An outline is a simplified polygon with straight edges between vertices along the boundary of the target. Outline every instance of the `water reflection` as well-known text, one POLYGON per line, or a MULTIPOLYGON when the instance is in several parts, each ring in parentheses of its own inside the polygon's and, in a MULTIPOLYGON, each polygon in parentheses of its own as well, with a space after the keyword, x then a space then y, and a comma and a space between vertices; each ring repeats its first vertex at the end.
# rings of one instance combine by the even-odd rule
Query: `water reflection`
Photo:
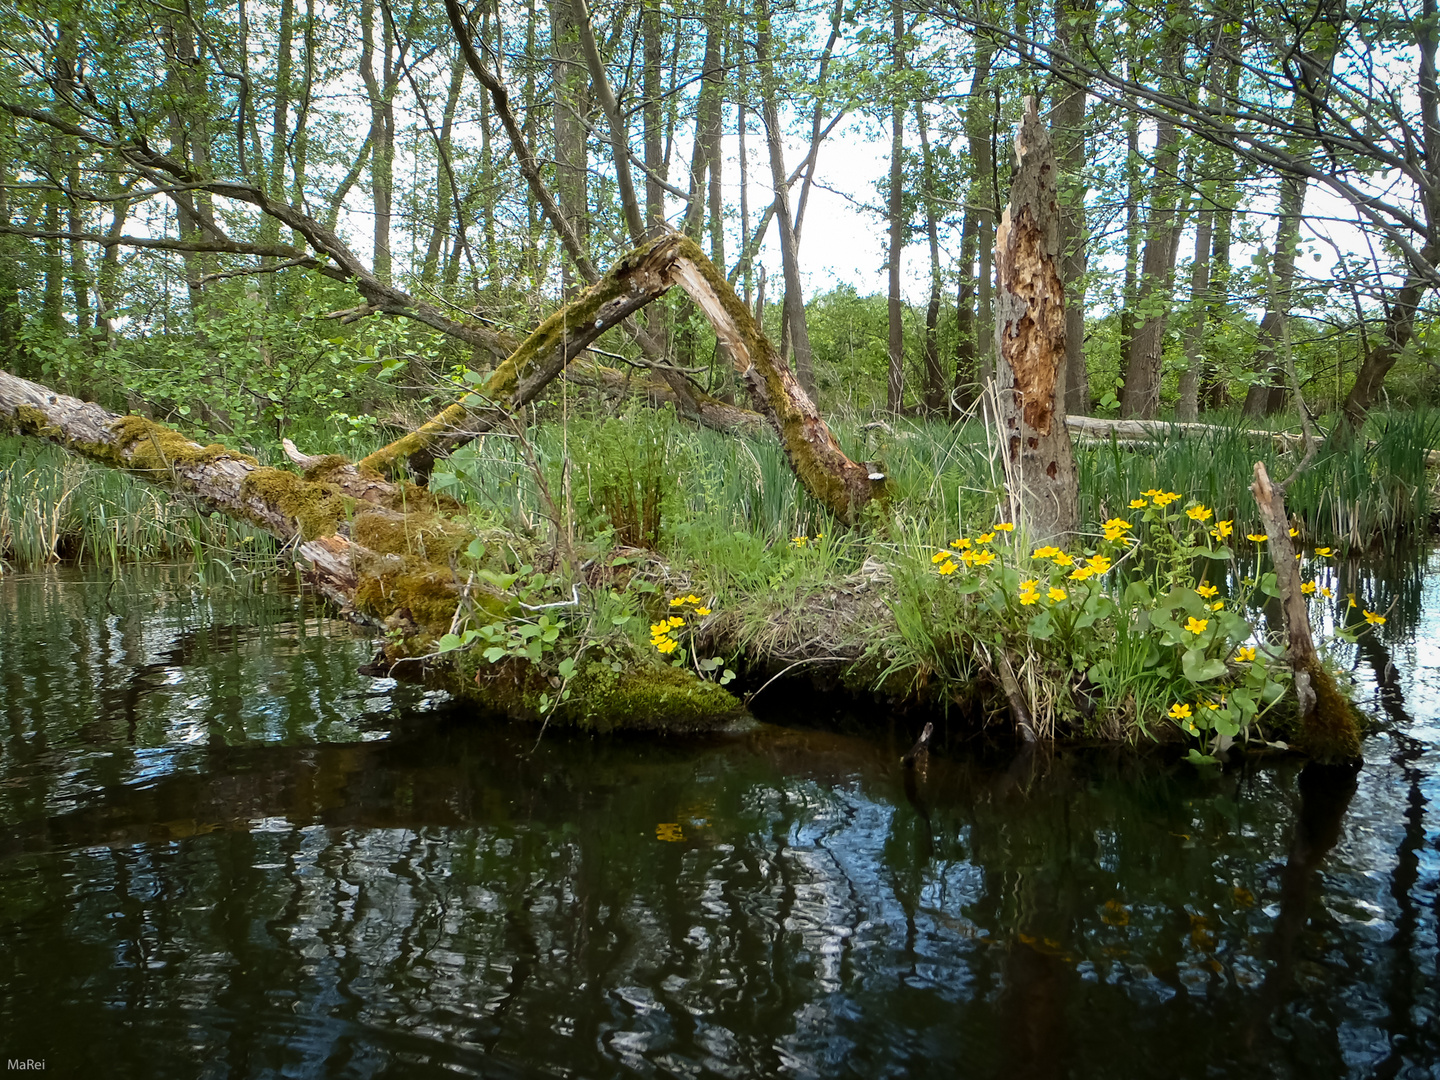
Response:
POLYGON ((915 731, 885 741, 766 726, 726 739, 629 742, 547 737, 532 757, 533 737, 449 714, 410 719, 420 702, 355 674, 368 648, 288 593, 199 594, 175 576, 103 598, 104 586, 57 578, 5 579, 0 634, 7 726, 0 737, 0 1052, 48 1058, 50 1072, 159 1076, 376 1075, 998 1076, 1436 1076, 1437 852, 1435 710, 1413 652, 1436 635, 1422 606, 1413 640, 1388 639, 1355 658, 1359 693, 1391 700, 1358 778, 1281 765, 1210 776, 1117 751, 931 754, 913 771, 898 764, 915 731))

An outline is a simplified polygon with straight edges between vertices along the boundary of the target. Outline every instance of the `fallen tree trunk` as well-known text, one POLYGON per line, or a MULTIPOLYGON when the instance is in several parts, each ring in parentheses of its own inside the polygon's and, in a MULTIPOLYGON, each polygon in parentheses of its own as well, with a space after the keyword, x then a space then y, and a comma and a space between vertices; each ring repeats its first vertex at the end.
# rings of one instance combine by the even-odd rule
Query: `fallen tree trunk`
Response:
POLYGON ((271 533, 306 571, 308 581, 352 618, 386 630, 383 657, 388 670, 432 682, 488 708, 533 721, 544 717, 601 730, 617 727, 672 730, 712 727, 734 718, 741 706, 728 692, 681 669, 640 664, 617 674, 600 662, 583 666, 584 636, 568 679, 576 693, 564 702, 550 698, 549 672, 519 659, 505 664, 482 663, 475 649, 444 649, 437 643, 465 625, 510 625, 528 615, 518 598, 476 578, 502 544, 477 533, 464 506, 412 484, 391 482, 338 456, 306 457, 289 445, 286 452, 305 469, 303 474, 266 466, 219 445, 203 446, 168 427, 139 416, 122 416, 0 370, 0 418, 21 433, 51 440, 86 458, 128 472, 271 533))
POLYGON ((603 331, 659 297, 673 285, 681 286, 707 317, 744 383, 756 409, 777 433, 790 464, 806 491, 844 523, 853 523, 871 500, 883 493, 885 477, 878 469, 849 460, 811 400, 725 279, 693 241, 673 232, 630 253, 581 297, 552 315, 499 367, 483 387, 450 406, 417 429, 360 461, 360 468, 393 475, 404 468, 421 477, 428 476, 435 460, 499 424, 503 418, 529 402, 603 331))

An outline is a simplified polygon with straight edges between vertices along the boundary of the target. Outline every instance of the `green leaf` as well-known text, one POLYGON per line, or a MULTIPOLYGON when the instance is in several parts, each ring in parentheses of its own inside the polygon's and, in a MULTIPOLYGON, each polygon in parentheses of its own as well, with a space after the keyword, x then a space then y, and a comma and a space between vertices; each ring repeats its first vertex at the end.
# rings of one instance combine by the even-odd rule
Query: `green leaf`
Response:
POLYGON ((446 633, 441 637, 437 643, 437 651, 443 653, 455 650, 461 647, 463 643, 460 637, 452 633, 446 633))
POLYGON ((466 550, 466 555, 473 559, 479 559, 483 557, 485 550, 485 545, 481 539, 477 538, 471 541, 466 550))
POLYGON ((1037 640, 1047 640, 1053 636, 1055 630, 1049 610, 1045 610, 1030 619, 1027 625, 1027 631, 1029 636, 1037 640))
POLYGON ((497 646, 492 646, 484 651, 483 655, 486 660, 492 664, 497 662, 507 655, 507 650, 497 646))
POLYGON ((1262 575, 1259 581, 1259 590, 1264 594, 1271 597, 1277 597, 1280 595, 1277 583, 1276 574, 1272 571, 1262 575))
POLYGON ((1205 754, 1201 754, 1197 749, 1191 749, 1187 755, 1186 760, 1198 766, 1206 765, 1204 766, 1219 765, 1218 760, 1212 756, 1205 754))
POLYGON ((573 657, 562 660, 558 667, 558 672, 561 678, 565 680, 571 679, 575 672, 575 660, 573 657))
POLYGON ((1202 649, 1192 648, 1185 651, 1182 657, 1182 672, 1189 681, 1198 683, 1225 675, 1227 668, 1223 660, 1206 658, 1202 649))

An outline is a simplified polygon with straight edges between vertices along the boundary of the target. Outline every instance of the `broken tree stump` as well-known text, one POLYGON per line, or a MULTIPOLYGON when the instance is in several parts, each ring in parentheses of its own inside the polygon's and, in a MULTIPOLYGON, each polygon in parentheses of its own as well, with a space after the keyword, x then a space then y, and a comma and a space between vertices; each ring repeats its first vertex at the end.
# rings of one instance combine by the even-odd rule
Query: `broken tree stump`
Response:
POLYGON ((1055 159, 1048 134, 1038 115, 1033 97, 1025 98, 1025 113, 1015 140, 1017 166, 1008 203, 996 232, 995 255, 998 284, 996 299, 996 330, 999 359, 996 370, 995 397, 1012 512, 1026 526, 1031 542, 1038 544, 1062 542, 1078 525, 1078 483, 1060 383, 1065 364, 1065 289, 1060 274, 1059 210, 1055 159))

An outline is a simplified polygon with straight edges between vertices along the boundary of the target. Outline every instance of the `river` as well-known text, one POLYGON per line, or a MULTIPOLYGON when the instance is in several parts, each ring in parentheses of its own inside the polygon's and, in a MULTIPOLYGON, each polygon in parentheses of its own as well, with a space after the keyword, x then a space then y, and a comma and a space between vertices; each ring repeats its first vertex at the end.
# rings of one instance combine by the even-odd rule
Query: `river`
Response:
POLYGON ((918 771, 899 767, 917 724, 863 713, 841 725, 785 697, 748 731, 699 739, 596 739, 476 721, 419 689, 357 674, 374 645, 284 580, 203 585, 185 566, 3 575, 0 589, 0 1058, 43 1063, 47 1075, 166 1077, 775 1077, 1440 1077, 1440 749, 1440 561, 1403 589, 1410 609, 1376 642, 1343 655, 1373 721, 1359 774, 1255 761, 1205 773, 1163 754, 1080 747, 1024 754, 949 734, 918 771))

